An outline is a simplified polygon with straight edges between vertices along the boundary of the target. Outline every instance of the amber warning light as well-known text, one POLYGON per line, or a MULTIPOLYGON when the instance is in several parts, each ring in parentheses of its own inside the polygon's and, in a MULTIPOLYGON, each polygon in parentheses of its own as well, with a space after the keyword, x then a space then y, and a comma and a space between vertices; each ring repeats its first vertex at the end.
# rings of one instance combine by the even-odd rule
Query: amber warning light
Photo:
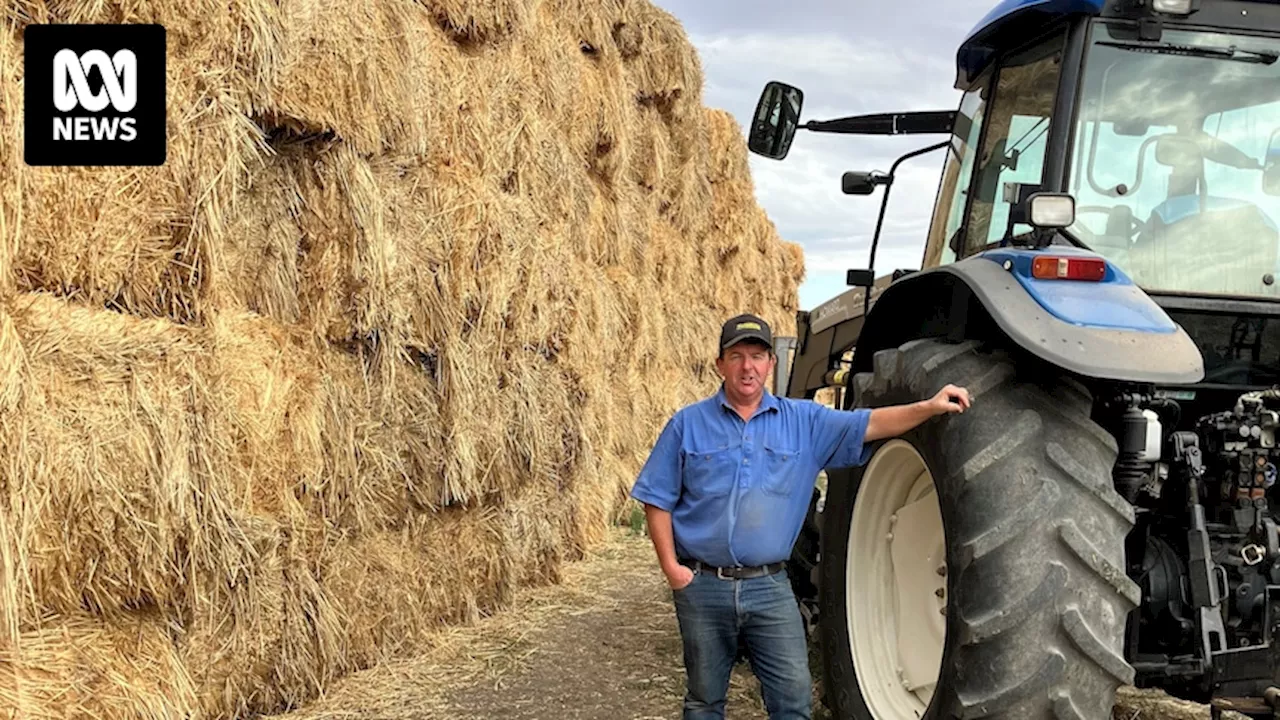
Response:
POLYGON ((1032 276, 1038 279, 1060 279, 1067 280, 1100 281, 1104 279, 1106 272, 1105 261, 1099 258, 1082 258, 1051 256, 1042 256, 1034 259, 1032 265, 1032 276))

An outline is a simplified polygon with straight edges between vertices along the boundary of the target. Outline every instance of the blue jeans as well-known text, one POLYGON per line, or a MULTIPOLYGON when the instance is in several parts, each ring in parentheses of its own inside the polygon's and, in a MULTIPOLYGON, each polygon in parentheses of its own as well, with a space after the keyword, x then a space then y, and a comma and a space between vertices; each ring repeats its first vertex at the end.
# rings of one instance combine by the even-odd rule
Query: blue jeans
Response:
POLYGON ((724 717, 728 685, 740 642, 762 687, 764 703, 771 720, 811 720, 811 684, 805 630, 787 573, 783 571, 769 576, 744 580, 723 580, 710 573, 697 571, 691 584, 672 593, 682 638, 687 681, 683 719, 688 720, 719 719, 724 717))

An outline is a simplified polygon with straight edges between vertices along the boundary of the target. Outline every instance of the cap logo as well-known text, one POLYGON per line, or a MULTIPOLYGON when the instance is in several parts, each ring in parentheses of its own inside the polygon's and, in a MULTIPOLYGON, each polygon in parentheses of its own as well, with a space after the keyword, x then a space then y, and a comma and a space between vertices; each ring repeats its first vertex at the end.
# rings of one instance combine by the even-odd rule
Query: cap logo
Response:
POLYGON ((737 324, 736 329, 740 331, 748 329, 753 330, 761 330, 761 326, 757 323, 753 322, 743 322, 737 324))

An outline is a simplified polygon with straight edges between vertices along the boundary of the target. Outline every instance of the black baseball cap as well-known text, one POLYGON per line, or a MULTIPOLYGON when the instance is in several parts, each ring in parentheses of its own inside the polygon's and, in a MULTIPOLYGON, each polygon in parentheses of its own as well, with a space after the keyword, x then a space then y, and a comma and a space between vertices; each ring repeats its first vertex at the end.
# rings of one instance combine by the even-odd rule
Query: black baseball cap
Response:
POLYGON ((720 348, 721 352, 733 345, 746 340, 756 340, 773 349, 773 340, 770 326, 761 318, 752 314, 743 314, 730 319, 723 325, 720 340, 720 348))

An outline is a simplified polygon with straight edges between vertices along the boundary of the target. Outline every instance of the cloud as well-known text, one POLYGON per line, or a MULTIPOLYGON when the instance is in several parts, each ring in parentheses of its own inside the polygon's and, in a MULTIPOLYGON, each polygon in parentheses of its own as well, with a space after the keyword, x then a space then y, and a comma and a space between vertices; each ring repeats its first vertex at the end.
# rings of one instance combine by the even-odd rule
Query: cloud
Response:
POLYGON ((712 99, 718 98, 735 103, 728 109, 741 119, 748 116, 765 81, 777 79, 806 89, 805 117, 831 117, 858 113, 936 107, 938 98, 949 99, 951 65, 940 57, 920 54, 881 40, 858 42, 830 33, 794 34, 781 35, 758 32, 722 32, 713 34, 692 34, 690 38, 699 51, 706 75, 706 95, 712 99))
MULTIPOLYGON (((832 153, 800 145, 798 140, 790 156, 782 163, 754 157, 751 162, 758 200, 788 239, 805 245, 810 267, 821 266, 821 255, 833 249, 833 244, 853 238, 869 246, 883 199, 883 189, 870 196, 843 195, 839 186, 842 173, 847 169, 888 171, 894 158, 886 154, 867 162, 845 165, 832 153)), ((921 243, 927 230, 935 194, 943 150, 903 163, 897 171, 885 215, 881 242, 912 237, 921 243)))
MULTIPOLYGON (((949 65, 936 58, 909 53, 878 41, 857 45, 845 39, 825 33, 777 35, 750 32, 741 34, 693 35, 707 75, 706 104, 727 109, 746 127, 762 85, 770 78, 784 78, 806 90, 805 118, 829 118, 862 113, 930 109, 949 109, 958 103, 958 94, 948 86, 949 65), (876 65, 878 57, 883 63, 876 72, 853 74, 848 69, 876 65)), ((889 170, 899 154, 937 143, 943 138, 932 136, 870 138, 800 131, 786 160, 776 161, 752 155, 749 160, 758 200, 786 238, 805 247, 808 273, 844 271, 850 267, 865 267, 883 194, 851 196, 841 193, 841 175, 848 170, 889 170)), ((897 172, 877 257, 921 255, 944 152, 938 151, 903 164, 897 172)))
MULTIPOLYGON (((953 87, 955 49, 995 0, 957 0, 948 3, 904 0, 885 6, 849 3, 845 0, 812 0, 780 12, 776 3, 759 0, 655 0, 680 20, 699 54, 705 76, 704 103, 730 112, 745 129, 764 83, 777 79, 793 84, 806 91, 802 121, 865 113, 955 109, 960 95, 953 87)), ((841 175, 848 170, 888 170, 898 155, 944 140, 941 136, 867 137, 799 132, 788 157, 780 162, 751 155, 750 164, 758 201, 777 225, 781 237, 804 246, 808 279, 801 289, 801 305, 807 309, 843 290, 844 271, 850 268, 865 268, 883 191, 870 196, 846 196, 840 190, 841 175)), ((903 163, 893 188, 876 257, 878 275, 899 267, 919 267, 944 154, 941 150, 903 163)))
POLYGON ((801 0, 782 9, 775 0, 654 0, 657 4, 673 13, 690 32, 757 30, 779 34, 834 33, 856 43, 872 38, 910 47, 930 47, 946 41, 953 50, 956 42, 950 40, 966 35, 977 20, 987 13, 996 0, 896 0, 892 3, 852 3, 847 0, 801 0))

